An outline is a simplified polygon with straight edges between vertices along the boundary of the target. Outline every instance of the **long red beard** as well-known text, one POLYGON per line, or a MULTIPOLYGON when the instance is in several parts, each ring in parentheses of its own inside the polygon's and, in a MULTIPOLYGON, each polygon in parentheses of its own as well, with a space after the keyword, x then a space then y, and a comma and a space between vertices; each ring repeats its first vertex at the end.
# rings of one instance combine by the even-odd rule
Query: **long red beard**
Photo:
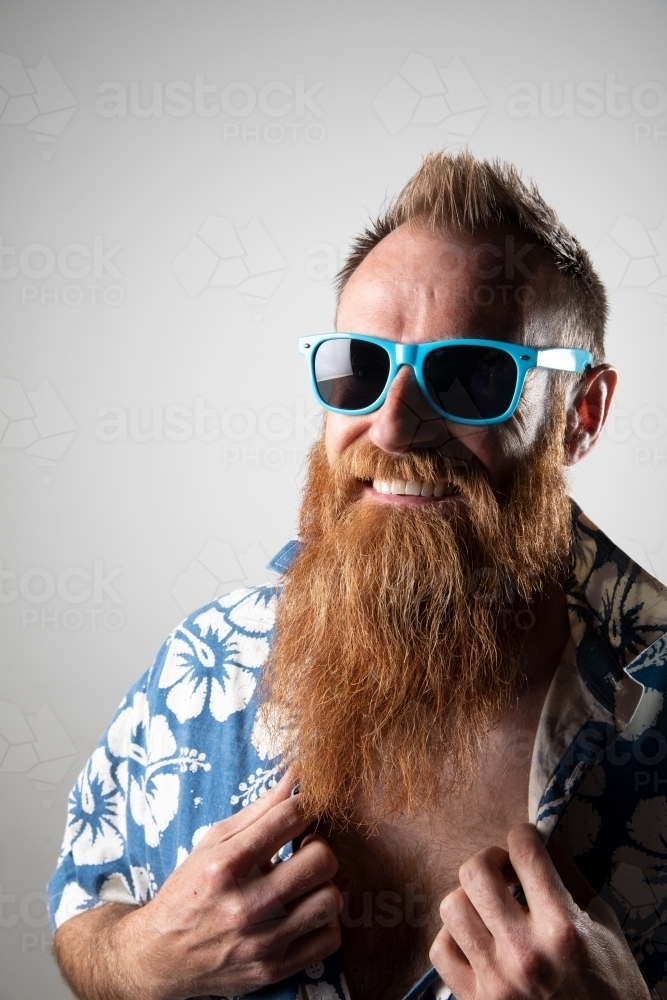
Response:
POLYGON ((523 680, 521 647, 532 604, 548 582, 560 577, 569 552, 571 513, 562 466, 562 449, 553 443, 563 436, 550 429, 537 453, 518 467, 500 504, 481 465, 474 459, 464 466, 425 450, 394 457, 366 443, 348 448, 332 469, 320 440, 313 449, 300 515, 301 551, 288 572, 277 615, 276 638, 265 676, 263 715, 287 762, 299 762, 302 803, 307 813, 341 825, 374 824, 387 817, 426 809, 474 778, 484 740, 498 722, 523 680), (407 507, 361 499, 362 483, 374 478, 453 482, 459 486, 465 501, 407 507))

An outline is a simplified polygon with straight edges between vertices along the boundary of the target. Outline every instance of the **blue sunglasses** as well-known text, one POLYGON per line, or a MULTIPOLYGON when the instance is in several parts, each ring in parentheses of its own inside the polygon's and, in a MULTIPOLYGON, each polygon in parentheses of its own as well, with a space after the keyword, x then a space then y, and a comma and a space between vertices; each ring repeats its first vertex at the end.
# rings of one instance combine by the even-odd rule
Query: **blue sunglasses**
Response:
POLYGON ((389 389, 401 365, 411 365, 421 391, 435 412, 452 422, 477 425, 490 425, 506 421, 516 411, 528 369, 541 368, 579 373, 592 364, 594 356, 586 350, 573 348, 538 349, 522 345, 479 339, 455 339, 416 344, 405 344, 357 333, 328 333, 299 339, 299 350, 308 360, 313 392, 322 406, 332 412, 348 415, 365 415, 378 409, 386 399, 389 389))

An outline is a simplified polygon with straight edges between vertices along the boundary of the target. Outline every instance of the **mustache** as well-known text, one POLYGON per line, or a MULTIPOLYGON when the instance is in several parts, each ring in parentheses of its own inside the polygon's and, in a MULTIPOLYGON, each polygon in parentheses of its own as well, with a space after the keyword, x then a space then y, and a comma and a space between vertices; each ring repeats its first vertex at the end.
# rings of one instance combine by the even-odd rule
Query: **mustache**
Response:
POLYGON ((364 441, 357 445, 348 447, 338 459, 332 471, 336 484, 340 487, 349 487, 352 480, 372 481, 376 479, 386 481, 397 480, 435 482, 444 481, 460 488, 462 492, 483 488, 489 489, 489 479, 483 465, 474 455, 464 458, 452 457, 427 449, 415 449, 400 455, 390 455, 368 441, 364 441))

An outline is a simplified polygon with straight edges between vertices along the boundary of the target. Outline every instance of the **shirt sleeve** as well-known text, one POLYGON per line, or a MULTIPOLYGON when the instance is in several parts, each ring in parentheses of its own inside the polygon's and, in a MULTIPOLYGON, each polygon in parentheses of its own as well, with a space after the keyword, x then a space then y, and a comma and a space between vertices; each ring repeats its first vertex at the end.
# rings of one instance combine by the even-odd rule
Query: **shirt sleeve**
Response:
POLYGON ((267 739, 255 695, 258 676, 269 652, 276 593, 269 587, 231 593, 192 614, 167 638, 152 666, 127 693, 69 795, 65 835, 57 867, 48 885, 49 912, 53 928, 87 909, 113 902, 140 905, 150 900, 170 873, 180 864, 211 825, 249 803, 279 779, 280 755, 267 739))
MULTIPOLYGON (((138 843, 129 843, 127 836, 128 781, 131 765, 136 778, 143 749, 136 717, 146 705, 150 670, 131 689, 121 703, 103 737, 80 774, 69 796, 65 834, 56 869, 48 885, 49 915, 54 929, 76 914, 106 902, 139 903, 147 898, 149 889, 146 869, 137 853, 138 843)), ((156 661, 156 666, 164 656, 164 646, 156 661)))

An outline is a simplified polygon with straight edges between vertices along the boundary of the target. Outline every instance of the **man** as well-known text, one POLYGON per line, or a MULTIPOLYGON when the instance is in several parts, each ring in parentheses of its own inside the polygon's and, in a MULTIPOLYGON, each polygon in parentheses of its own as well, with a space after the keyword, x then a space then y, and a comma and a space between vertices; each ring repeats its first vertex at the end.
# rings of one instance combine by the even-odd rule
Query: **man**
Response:
POLYGON ((236 592, 194 613, 169 637, 150 671, 131 689, 72 793, 64 850, 50 886, 56 954, 66 979, 80 998, 163 1000, 253 993, 269 998, 398 1000, 426 973, 410 995, 473 1000, 560 998, 636 1000, 667 995, 666 806, 659 766, 667 751, 663 693, 667 590, 618 550, 567 498, 564 469, 587 454, 601 433, 617 378, 603 359, 606 298, 588 257, 541 198, 508 165, 479 162, 467 154, 431 154, 387 213, 357 240, 341 273, 336 333, 302 340, 315 392, 328 411, 322 437, 313 450, 300 515, 300 536, 272 562, 284 585, 236 592))

